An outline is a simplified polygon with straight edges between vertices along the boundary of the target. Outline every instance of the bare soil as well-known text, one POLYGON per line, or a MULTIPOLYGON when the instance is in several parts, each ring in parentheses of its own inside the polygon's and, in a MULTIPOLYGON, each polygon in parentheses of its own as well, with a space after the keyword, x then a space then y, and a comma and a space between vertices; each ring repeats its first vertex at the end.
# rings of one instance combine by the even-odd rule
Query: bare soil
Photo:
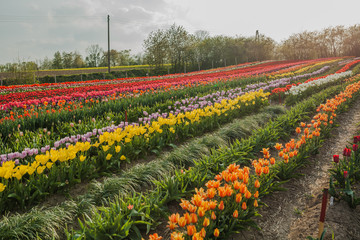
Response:
MULTIPOLYGON (((309 236, 317 238, 322 198, 322 190, 329 187, 329 174, 328 170, 333 167, 332 158, 333 153, 341 155, 343 150, 352 140, 355 135, 359 134, 360 128, 360 98, 350 107, 350 110, 340 115, 337 121, 340 126, 334 129, 330 138, 325 141, 320 149, 318 154, 310 158, 310 164, 299 171, 303 176, 289 181, 282 186, 288 191, 276 192, 271 194, 263 198, 262 201, 269 206, 259 210, 262 216, 255 221, 262 230, 257 231, 253 229, 234 235, 232 239, 254 239, 258 240, 263 239, 269 240, 276 239, 305 239, 309 236)), ((335 202, 331 207, 328 200, 325 222, 326 233, 325 239, 360 240, 360 209, 351 209, 346 202, 335 202)))

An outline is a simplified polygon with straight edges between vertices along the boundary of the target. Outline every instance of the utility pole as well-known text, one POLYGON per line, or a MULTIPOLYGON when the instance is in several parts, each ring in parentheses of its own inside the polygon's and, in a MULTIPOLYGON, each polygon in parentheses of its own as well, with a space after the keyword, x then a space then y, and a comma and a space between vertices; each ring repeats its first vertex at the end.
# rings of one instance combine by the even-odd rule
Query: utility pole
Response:
POLYGON ((258 61, 258 55, 259 41, 259 30, 256 30, 255 40, 256 46, 255 53, 256 57, 256 61, 258 61))
POLYGON ((110 67, 110 17, 108 14, 107 18, 108 28, 108 72, 110 75, 110 70, 111 72, 110 67))

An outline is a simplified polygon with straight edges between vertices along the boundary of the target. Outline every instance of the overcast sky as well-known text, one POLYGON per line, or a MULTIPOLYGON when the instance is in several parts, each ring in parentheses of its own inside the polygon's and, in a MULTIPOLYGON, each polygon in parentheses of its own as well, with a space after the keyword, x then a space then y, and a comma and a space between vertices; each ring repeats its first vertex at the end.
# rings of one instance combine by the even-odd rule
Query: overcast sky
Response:
POLYGON ((219 35, 236 36, 253 36, 257 30, 279 42, 285 39, 291 34, 307 30, 320 30, 326 27, 340 25, 349 26, 360 23, 359 13, 360 5, 360 0, 304 0, 300 1, 286 0, 184 0, 53 0, 0 0, 0 64, 17 61, 18 59, 27 61, 41 59, 47 56, 51 59, 56 51, 64 51, 68 52, 76 50, 84 56, 86 48, 93 44, 99 44, 103 49, 107 49, 107 27, 106 16, 110 14, 111 42, 111 48, 119 50, 131 49, 133 54, 143 51, 142 43, 151 31, 161 28, 166 28, 175 23, 183 26, 191 33, 201 29, 209 32, 211 36, 219 35))

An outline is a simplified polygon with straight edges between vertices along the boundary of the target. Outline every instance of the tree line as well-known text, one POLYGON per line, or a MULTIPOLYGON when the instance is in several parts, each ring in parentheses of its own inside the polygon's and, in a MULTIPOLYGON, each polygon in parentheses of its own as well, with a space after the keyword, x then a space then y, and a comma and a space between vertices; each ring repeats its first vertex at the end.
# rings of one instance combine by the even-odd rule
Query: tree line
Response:
MULTIPOLYGON (((108 52, 103 50, 98 44, 88 46, 86 49, 86 56, 84 59, 79 52, 75 51, 71 52, 65 52, 56 51, 52 59, 50 59, 47 57, 42 60, 34 61, 24 61, 18 60, 18 62, 12 63, 7 63, 3 65, 0 65, 0 72, 11 72, 35 70, 60 69, 80 68, 93 67, 106 67, 108 64, 108 52)), ((132 55, 130 49, 123 50, 119 50, 111 49, 110 52, 111 66, 138 65, 143 63, 141 54, 136 55, 132 55)))
POLYGON ((347 28, 343 26, 329 27, 319 31, 305 31, 292 35, 278 46, 278 52, 283 59, 311 59, 328 57, 351 56, 360 56, 360 25, 356 24, 347 28))
MULTIPOLYGON (((133 55, 130 50, 118 50, 112 49, 110 52, 111 66, 148 64, 160 69, 166 64, 171 64, 171 72, 183 72, 232 65, 246 62, 267 60, 271 59, 286 60, 309 59, 343 56, 360 56, 360 25, 355 25, 348 27, 341 26, 329 27, 319 31, 306 31, 294 34, 282 42, 278 43, 271 38, 256 31, 254 35, 249 37, 237 36, 233 37, 221 35, 215 36, 210 36, 209 32, 201 30, 191 34, 182 26, 174 24, 167 29, 159 29, 151 32, 143 42, 144 53, 133 55)), ((89 46, 86 50, 86 56, 84 57, 76 51, 72 52, 56 52, 52 59, 46 58, 39 61, 22 61, 0 65, 0 72, 11 72, 23 70, 59 69, 107 66, 107 53, 98 44, 89 46)))

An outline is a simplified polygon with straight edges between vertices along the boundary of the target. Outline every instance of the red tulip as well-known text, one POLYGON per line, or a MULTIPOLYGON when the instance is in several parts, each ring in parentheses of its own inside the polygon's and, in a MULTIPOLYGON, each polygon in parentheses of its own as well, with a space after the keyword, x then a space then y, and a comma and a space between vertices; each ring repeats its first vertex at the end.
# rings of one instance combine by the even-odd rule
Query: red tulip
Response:
POLYGON ((344 178, 347 178, 348 176, 348 171, 344 171, 344 178))
POLYGON ((336 163, 340 162, 339 161, 339 155, 333 155, 333 161, 336 163))
POLYGON ((351 149, 347 148, 346 147, 343 151, 343 155, 348 157, 351 156, 351 149))
POLYGON ((353 148, 352 146, 353 151, 357 151, 358 149, 358 145, 357 144, 353 144, 353 148))

